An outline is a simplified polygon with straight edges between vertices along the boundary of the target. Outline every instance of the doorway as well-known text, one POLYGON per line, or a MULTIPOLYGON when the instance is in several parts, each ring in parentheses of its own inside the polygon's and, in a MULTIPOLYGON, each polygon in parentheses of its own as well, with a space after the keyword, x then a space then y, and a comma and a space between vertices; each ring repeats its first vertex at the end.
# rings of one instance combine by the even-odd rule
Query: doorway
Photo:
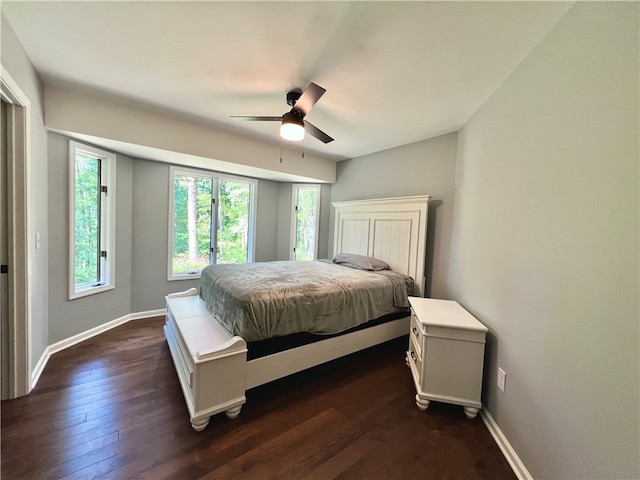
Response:
POLYGON ((0 133, 1 138, 0 185, 0 258, 1 271, 0 278, 0 320, 2 340, 0 344, 2 399, 13 398, 27 394, 31 391, 30 370, 30 327, 27 216, 27 166, 28 130, 30 110, 30 101, 3 67, 0 78, 0 95, 2 110, 0 133))

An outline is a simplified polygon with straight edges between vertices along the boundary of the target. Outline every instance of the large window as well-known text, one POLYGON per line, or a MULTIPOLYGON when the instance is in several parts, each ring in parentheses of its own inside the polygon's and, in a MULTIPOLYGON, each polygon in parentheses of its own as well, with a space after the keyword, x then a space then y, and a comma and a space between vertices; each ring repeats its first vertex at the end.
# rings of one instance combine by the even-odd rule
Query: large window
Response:
POLYGON ((72 299, 115 288, 115 169, 116 157, 111 153, 71 141, 69 145, 70 198, 70 265, 69 298, 72 299))
POLYGON ((225 176, 211 172, 172 167, 171 172, 170 216, 169 247, 169 257, 168 280, 174 280, 199 277, 202 269, 209 264, 234 263, 244 263, 253 261, 254 201, 256 181, 237 177, 225 176))
POLYGON ((294 185, 292 203, 293 207, 292 216, 291 242, 292 246, 291 250, 290 259, 295 260, 315 260, 317 256, 320 194, 320 185, 294 185))

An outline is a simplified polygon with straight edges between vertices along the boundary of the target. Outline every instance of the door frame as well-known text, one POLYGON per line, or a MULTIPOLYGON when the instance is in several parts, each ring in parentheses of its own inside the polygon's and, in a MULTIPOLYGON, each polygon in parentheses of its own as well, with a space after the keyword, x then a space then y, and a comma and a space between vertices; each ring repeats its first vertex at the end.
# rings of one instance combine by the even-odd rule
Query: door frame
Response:
POLYGON ((31 390, 30 372, 31 346, 30 336, 31 332, 31 307, 30 303, 31 281, 29 250, 29 216, 28 187, 31 102, 1 64, 0 95, 8 105, 7 114, 7 166, 8 226, 9 268, 8 276, 9 290, 9 356, 10 360, 9 371, 9 398, 14 398, 28 394, 31 390))

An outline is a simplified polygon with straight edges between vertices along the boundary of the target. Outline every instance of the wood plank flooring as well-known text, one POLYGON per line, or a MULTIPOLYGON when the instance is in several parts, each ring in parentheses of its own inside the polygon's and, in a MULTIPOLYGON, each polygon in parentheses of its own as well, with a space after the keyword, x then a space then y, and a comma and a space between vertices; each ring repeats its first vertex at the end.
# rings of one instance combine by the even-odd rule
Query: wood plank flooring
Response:
POLYGON ((3 480, 21 479, 234 479, 514 479, 514 475, 480 418, 467 420, 461 407, 432 403, 426 412, 419 411, 414 402, 415 392, 410 372, 404 361, 405 340, 391 342, 249 391, 239 418, 230 421, 224 414, 214 416, 205 431, 197 433, 191 428, 186 407, 162 329, 163 317, 133 321, 51 356, 35 390, 29 396, 1 403, 1 475, 3 480))

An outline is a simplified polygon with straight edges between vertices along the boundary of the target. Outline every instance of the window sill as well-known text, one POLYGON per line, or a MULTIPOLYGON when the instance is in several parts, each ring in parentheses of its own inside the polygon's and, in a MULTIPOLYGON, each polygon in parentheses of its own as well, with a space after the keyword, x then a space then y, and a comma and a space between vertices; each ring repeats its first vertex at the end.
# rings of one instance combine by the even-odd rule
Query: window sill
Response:
POLYGON ((200 279, 201 277, 201 273, 196 273, 192 274, 185 274, 169 276, 166 281, 176 281, 189 280, 200 279))
POLYGON ((72 300, 84 297, 103 292, 115 289, 115 285, 109 284, 102 285, 95 287, 89 287, 70 293, 69 300, 72 300))

